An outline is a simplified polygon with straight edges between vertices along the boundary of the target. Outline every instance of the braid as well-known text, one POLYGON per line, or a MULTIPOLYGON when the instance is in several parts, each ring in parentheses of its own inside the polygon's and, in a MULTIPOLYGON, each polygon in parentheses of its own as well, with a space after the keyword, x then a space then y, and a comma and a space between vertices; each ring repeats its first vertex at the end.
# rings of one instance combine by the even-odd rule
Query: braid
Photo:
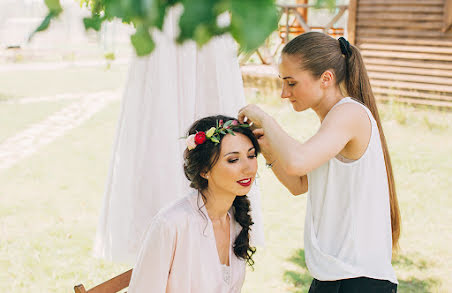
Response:
POLYGON ((240 225, 242 229, 239 234, 236 238, 234 244, 234 252, 236 256, 240 258, 245 259, 249 266, 253 266, 254 262, 252 258, 253 255, 256 251, 255 247, 251 247, 249 243, 249 236, 250 226, 254 224, 249 214, 250 210, 250 202, 247 196, 237 196, 234 201, 233 204, 235 211, 234 215, 235 219, 240 225))

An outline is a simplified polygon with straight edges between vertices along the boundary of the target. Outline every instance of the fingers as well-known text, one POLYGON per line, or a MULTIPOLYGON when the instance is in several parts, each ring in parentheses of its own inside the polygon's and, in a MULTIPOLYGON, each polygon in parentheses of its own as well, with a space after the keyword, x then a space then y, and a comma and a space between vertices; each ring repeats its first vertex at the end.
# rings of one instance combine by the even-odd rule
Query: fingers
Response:
POLYGON ((253 130, 253 133, 254 135, 259 137, 260 136, 264 135, 264 130, 262 128, 258 128, 258 129, 253 130))
POLYGON ((245 115, 245 109, 246 107, 242 108, 239 111, 238 116, 238 120, 240 123, 244 123, 245 121, 246 116, 245 115))
POLYGON ((258 128, 256 129, 255 129, 252 131, 254 135, 258 140, 263 137, 264 133, 263 129, 259 128, 258 128))

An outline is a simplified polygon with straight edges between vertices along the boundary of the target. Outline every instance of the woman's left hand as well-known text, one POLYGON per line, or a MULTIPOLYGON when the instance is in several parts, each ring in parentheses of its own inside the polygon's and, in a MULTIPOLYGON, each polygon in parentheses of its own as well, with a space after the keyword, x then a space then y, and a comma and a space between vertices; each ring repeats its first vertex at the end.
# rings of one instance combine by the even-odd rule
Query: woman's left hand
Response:
POLYGON ((245 117, 247 118, 246 123, 250 124, 251 123, 252 123, 253 129, 258 128, 262 128, 263 121, 269 116, 268 114, 255 104, 248 104, 248 105, 239 110, 238 117, 238 119, 240 123, 244 123, 245 121, 245 117))

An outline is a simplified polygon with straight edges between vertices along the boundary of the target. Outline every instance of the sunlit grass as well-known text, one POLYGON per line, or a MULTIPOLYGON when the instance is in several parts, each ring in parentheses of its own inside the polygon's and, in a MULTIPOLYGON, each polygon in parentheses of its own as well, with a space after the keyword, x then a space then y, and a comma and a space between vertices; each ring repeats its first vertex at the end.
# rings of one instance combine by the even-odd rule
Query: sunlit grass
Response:
MULTIPOLYGON (((0 292, 70 292, 75 284, 83 282, 88 288, 129 268, 125 265, 113 264, 91 257, 91 249, 102 201, 119 110, 119 102, 114 102, 81 126, 71 131, 11 168, 0 172, 0 292)), ((451 192, 452 188, 452 132, 451 127, 452 117, 450 113, 428 109, 416 109, 402 105, 396 105, 401 108, 395 111, 390 104, 380 106, 393 162, 403 222, 400 255, 393 261, 400 283, 399 292, 448 292, 452 285, 450 264, 452 260, 451 242, 452 202, 451 192), (406 119, 397 119, 396 115, 405 115, 406 119)), ((305 292, 309 286, 310 276, 304 264, 303 230, 306 200, 305 196, 292 197, 263 164, 263 159, 259 158, 260 166, 259 170, 266 238, 266 248, 259 248, 255 256, 255 270, 248 272, 243 292, 305 292)), ((319 125, 314 112, 295 113, 286 105, 270 97, 265 97, 270 103, 261 106, 275 117, 290 134, 303 141, 315 132, 319 125)), ((28 109, 19 110, 25 122, 28 118, 28 109)), ((52 113, 54 105, 50 102, 46 113, 52 113)))

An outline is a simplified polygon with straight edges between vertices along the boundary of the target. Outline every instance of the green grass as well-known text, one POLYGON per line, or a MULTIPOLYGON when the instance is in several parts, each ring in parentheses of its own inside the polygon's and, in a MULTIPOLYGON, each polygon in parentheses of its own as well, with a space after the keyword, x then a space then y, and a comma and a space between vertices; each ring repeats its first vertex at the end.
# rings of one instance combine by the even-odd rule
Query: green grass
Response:
MULTIPOLYGON (((0 284, 0 292, 70 292, 75 284, 83 282, 88 288, 129 268, 125 265, 113 264, 91 257, 91 249, 101 206, 119 109, 119 102, 114 102, 81 126, 71 131, 9 169, 0 172, 0 284)), ((452 172, 452 144, 451 113, 441 111, 397 105, 385 104, 380 107, 393 162, 403 223, 400 255, 393 261, 400 283, 399 292, 448 292, 452 285, 452 253, 450 249, 452 214, 451 180, 452 172)), ((305 196, 292 197, 263 164, 263 159, 259 158, 260 166, 259 170, 266 238, 266 248, 259 248, 255 256, 255 271, 248 270, 243 292, 306 292, 311 278, 304 264, 303 229, 306 200, 305 196)), ((277 101, 262 106, 273 115, 291 135, 302 141, 306 139, 315 132, 319 125, 314 112, 294 113, 287 104, 281 106, 277 101)), ((29 113, 26 108, 22 113, 29 113)))
POLYGON ((0 104, 0 144, 9 137, 23 130, 32 124, 40 122, 50 115, 61 109, 72 102, 70 101, 57 101, 55 102, 42 102, 23 104, 0 104))
POLYGON ((54 70, 16 71, 0 72, 1 87, 0 88, 0 99, 7 99, 19 97, 25 97, 50 96, 58 94, 73 93, 85 93, 108 90, 109 91, 120 89, 124 84, 127 72, 128 65, 112 65, 110 69, 106 67, 98 67, 70 68, 54 70))

